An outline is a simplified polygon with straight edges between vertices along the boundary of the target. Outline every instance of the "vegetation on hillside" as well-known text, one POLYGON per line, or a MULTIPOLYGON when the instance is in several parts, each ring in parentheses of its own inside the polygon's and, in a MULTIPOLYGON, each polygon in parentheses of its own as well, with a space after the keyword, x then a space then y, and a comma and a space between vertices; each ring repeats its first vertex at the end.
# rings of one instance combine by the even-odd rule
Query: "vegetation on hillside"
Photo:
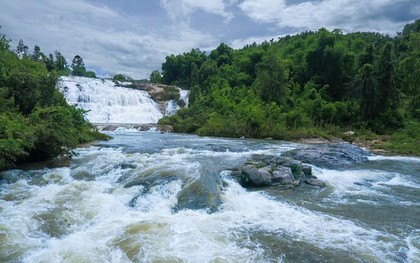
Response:
POLYGON ((419 135, 420 103, 420 19, 405 26, 404 30, 395 37, 373 33, 356 33, 344 34, 338 29, 331 31, 322 28, 315 32, 305 32, 298 35, 284 37, 259 44, 248 45, 241 49, 235 50, 223 43, 208 54, 195 49, 183 54, 167 56, 162 66, 162 83, 182 86, 190 90, 190 105, 173 116, 162 119, 160 123, 173 125, 175 131, 208 135, 240 137, 244 136, 261 138, 290 139, 306 137, 317 137, 342 136, 343 131, 349 130, 380 135, 391 135, 391 139, 381 146, 386 147, 394 141, 402 144, 408 140, 412 144, 399 151, 420 155, 419 135))
MULTIPOLYGON (((29 54, 25 45, 20 41, 15 52, 11 50, 10 43, 6 36, 0 33, 0 170, 13 167, 21 162, 45 160, 66 152, 79 144, 97 139, 103 139, 107 137, 100 133, 89 123, 84 118, 83 111, 67 104, 62 94, 55 88, 59 75, 71 72, 64 58, 59 52, 55 52, 55 60, 53 55, 47 56, 43 55, 39 47, 35 46, 33 54, 29 54)), ((83 72, 84 65, 82 61, 77 61, 78 65, 83 72)), ((77 67, 71 68, 74 72, 77 67)))

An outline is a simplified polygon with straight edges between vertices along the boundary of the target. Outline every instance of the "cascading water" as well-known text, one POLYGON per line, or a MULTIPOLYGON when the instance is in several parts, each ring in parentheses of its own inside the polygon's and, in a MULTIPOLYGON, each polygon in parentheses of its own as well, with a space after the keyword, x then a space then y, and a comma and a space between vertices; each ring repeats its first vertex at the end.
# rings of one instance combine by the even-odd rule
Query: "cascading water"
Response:
MULTIPOLYGON (((170 116, 176 114, 177 111, 181 108, 175 100, 170 100, 165 103, 164 115, 166 116, 170 116)), ((179 89, 180 97, 179 101, 182 101, 185 105, 185 107, 187 107, 189 103, 189 92, 190 91, 186 90, 179 89)))
POLYGON ((144 124, 157 123, 159 119, 163 116, 157 103, 149 96, 147 92, 118 86, 111 80, 96 79, 80 77, 62 77, 58 85, 58 87, 69 103, 87 111, 86 118, 93 123, 104 124, 108 123, 119 124, 123 123, 144 124))
POLYGON ((252 155, 282 156, 287 151, 309 147, 305 145, 272 141, 227 139, 149 132, 126 132, 120 130, 110 133, 114 139, 90 147, 78 149, 70 167, 24 171, 16 170, 0 173, 0 262, 351 262, 420 262, 420 158, 371 156, 368 161, 344 170, 312 166, 314 175, 328 184, 325 188, 303 185, 293 190, 280 190, 274 186, 260 189, 244 189, 232 176, 228 169, 244 163, 252 155))
POLYGON ((170 100, 165 103, 165 116, 170 116, 176 114, 176 113, 180 108, 177 104, 175 100, 170 100))

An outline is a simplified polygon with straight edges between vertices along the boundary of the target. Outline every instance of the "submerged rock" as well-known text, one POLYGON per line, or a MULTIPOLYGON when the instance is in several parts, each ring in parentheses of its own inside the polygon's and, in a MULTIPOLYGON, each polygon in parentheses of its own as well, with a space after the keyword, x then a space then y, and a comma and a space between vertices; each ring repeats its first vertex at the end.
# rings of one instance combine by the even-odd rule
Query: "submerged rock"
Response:
POLYGON ((310 185, 322 187, 326 187, 325 181, 324 183, 323 181, 313 178, 309 178, 305 180, 305 184, 306 183, 310 185))
POLYGON ((215 171, 212 169, 206 169, 202 171, 200 177, 190 183, 184 187, 181 191, 178 196, 178 202, 174 210, 176 212, 180 210, 187 209, 199 210, 201 209, 206 210, 210 213, 216 212, 218 208, 222 203, 221 196, 222 190, 221 185, 222 187, 221 181, 219 176, 219 172, 215 171))
POLYGON ((136 164, 130 163, 121 163, 119 164, 114 166, 114 168, 127 169, 134 169, 138 166, 136 164))
POLYGON ((175 180, 181 180, 183 185, 181 190, 178 194, 178 199, 177 204, 173 207, 173 211, 176 212, 186 209, 199 210, 205 210, 211 213, 215 212, 222 203, 221 197, 222 191, 222 184, 219 172, 206 166, 205 167, 197 178, 191 178, 191 177, 178 174, 178 175, 170 171, 154 170, 147 170, 134 177, 127 178, 124 176, 117 181, 121 182, 125 181, 124 187, 129 188, 135 186, 142 186, 141 191, 129 201, 128 205, 132 207, 136 206, 138 198, 149 192, 152 187, 168 183, 175 180))
POLYGON ((93 174, 87 171, 83 170, 74 172, 72 172, 71 175, 75 180, 94 181, 96 177, 94 174, 93 174))
POLYGON ((69 167, 71 163, 71 160, 72 158, 70 154, 64 154, 54 158, 47 162, 46 166, 49 168, 54 168, 69 167))
POLYGON ((293 158, 302 162, 312 164, 319 167, 333 169, 341 169, 348 166, 353 164, 360 163, 368 161, 367 155, 368 157, 370 154, 359 147, 351 144, 345 143, 339 143, 335 144, 327 144, 319 145, 312 147, 300 149, 296 149, 285 153, 283 155, 293 158))

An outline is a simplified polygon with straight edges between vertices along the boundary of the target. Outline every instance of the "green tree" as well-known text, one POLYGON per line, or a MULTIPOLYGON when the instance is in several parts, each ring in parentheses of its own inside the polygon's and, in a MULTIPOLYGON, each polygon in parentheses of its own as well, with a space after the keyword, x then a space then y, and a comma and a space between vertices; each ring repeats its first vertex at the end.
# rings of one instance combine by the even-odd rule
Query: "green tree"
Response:
POLYGON ((360 96, 361 100, 360 105, 361 109, 364 119, 369 121, 373 121, 377 117, 379 113, 378 109, 377 92, 376 93, 377 87, 377 82, 375 78, 374 72, 374 68, 372 64, 366 64, 361 68, 357 78, 356 82, 360 91, 360 96))
POLYGON ((216 49, 211 52, 209 57, 217 62, 217 65, 220 66, 224 64, 231 64, 233 59, 233 49, 224 43, 221 43, 216 49))
POLYGON ((52 54, 49 54, 47 58, 47 56, 45 56, 43 61, 48 71, 52 71, 55 70, 54 57, 52 54))
POLYGON ((190 89, 191 85, 191 75, 193 64, 194 62, 199 69, 206 59, 206 55, 198 49, 193 49, 189 52, 185 53, 176 56, 174 55, 167 56, 164 63, 162 65, 162 83, 170 85, 180 85, 190 89))
POLYGON ((114 81, 127 82, 132 81, 132 79, 130 77, 120 73, 119 73, 115 75, 114 75, 113 79, 114 81))
POLYGON ((157 84, 162 82, 162 77, 161 73, 157 70, 155 70, 151 73, 150 78, 150 82, 153 83, 157 84))
MULTIPOLYGON (((69 106, 61 93, 56 88, 58 78, 53 66, 50 72, 46 64, 38 61, 39 56, 35 58, 26 56, 20 59, 17 53, 12 51, 5 36, 0 34, 0 170, 10 168, 21 162, 45 160, 67 151, 79 143, 107 137, 102 135, 90 124, 84 119, 83 112, 73 106, 69 106)), ((54 57, 50 55, 47 60, 53 61, 54 57)))
POLYGON ((11 40, 7 39, 6 35, 1 33, 1 30, 2 26, 0 26, 0 49, 4 50, 8 50, 10 46, 10 41, 11 40))
POLYGON ((14 167, 16 166, 16 162, 20 159, 28 156, 28 151, 33 147, 35 139, 34 133, 32 128, 26 119, 21 115, 15 112, 10 112, 8 113, 4 112, 0 114, 0 171, 11 166, 14 167))
POLYGON ((37 44, 36 46, 35 44, 33 54, 32 53, 31 57, 34 61, 39 62, 44 61, 45 57, 45 54, 42 53, 40 48, 37 44))
POLYGON ((72 74, 75 76, 85 76, 86 72, 86 70, 83 59, 78 55, 77 55, 73 58, 71 67, 72 69, 72 74))
POLYGON ((64 56, 59 51, 55 51, 55 60, 54 65, 55 63, 55 68, 59 74, 60 75, 65 75, 65 76, 69 75, 70 71, 66 60, 64 56))
POLYGON ((199 70, 197 64, 194 62, 191 63, 190 81, 189 86, 192 87, 193 87, 199 84, 199 70))
POLYGON ((285 69, 280 61, 274 53, 268 53, 263 59, 261 63, 258 64, 257 69, 257 75, 255 81, 255 85, 257 92, 263 101, 268 102, 276 102, 281 104, 285 101, 288 94, 287 89, 287 75, 285 69))
POLYGON ((397 89, 399 85, 399 81, 396 77, 395 71, 392 58, 392 53, 393 47, 391 43, 387 42, 383 49, 381 54, 378 60, 377 66, 378 84, 378 106, 381 111, 384 112, 389 109, 395 110, 398 102, 398 94, 397 89))
POLYGON ((205 92, 202 94, 206 94, 207 91, 209 91, 212 85, 213 79, 217 76, 219 71, 217 65, 216 61, 215 61, 211 59, 207 59, 201 66, 198 73, 199 77, 199 85, 201 89, 201 90, 205 92))
POLYGON ((408 109, 411 115, 419 120, 420 120, 420 33, 412 33, 409 38, 407 45, 407 54, 400 62, 400 69, 403 75, 403 87, 407 97, 409 98, 409 107, 408 109))
POLYGON ((16 48, 16 53, 18 54, 19 58, 23 58, 28 56, 28 49, 29 49, 27 45, 25 45, 22 39, 20 39, 18 44, 16 48))
POLYGON ((85 75, 84 76, 88 78, 96 78, 96 73, 93 71, 86 71, 85 75))

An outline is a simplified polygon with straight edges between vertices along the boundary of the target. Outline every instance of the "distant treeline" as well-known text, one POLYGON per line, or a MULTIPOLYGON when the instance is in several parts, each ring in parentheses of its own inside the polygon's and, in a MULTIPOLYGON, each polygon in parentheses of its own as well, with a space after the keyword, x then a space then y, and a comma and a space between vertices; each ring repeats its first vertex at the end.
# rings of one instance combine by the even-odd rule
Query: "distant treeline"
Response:
MULTIPOLYGON (((150 77, 155 82, 181 86, 190 90, 190 106, 179 111, 177 115, 163 119, 162 123, 173 124, 175 131, 220 136, 245 136, 261 138, 268 137, 283 139, 328 135, 328 131, 348 129, 368 130, 380 134, 389 134, 406 129, 419 133, 420 103, 420 19, 405 26, 402 32, 393 37, 376 33, 354 33, 344 34, 338 29, 332 31, 322 28, 315 32, 306 32, 292 36, 287 36, 257 44, 248 45, 241 49, 236 50, 223 43, 208 54, 196 49, 186 53, 167 56, 162 66, 162 74, 155 70, 150 77)), ((418 146, 418 136, 415 140, 418 146)))
MULTIPOLYGON (((85 120, 83 111, 68 105, 62 94, 56 88, 58 77, 70 71, 64 58, 59 52, 55 52, 55 58, 51 53, 48 57, 41 53, 39 47, 35 46, 34 54, 28 54, 27 47, 20 41, 15 51, 11 49, 10 42, 5 35, 0 33, 0 170, 11 168, 22 162, 45 160, 67 152, 80 143, 86 142, 107 137, 100 133, 89 123, 85 120)), ((79 71, 86 72, 82 60, 72 66, 73 75, 79 71)))

